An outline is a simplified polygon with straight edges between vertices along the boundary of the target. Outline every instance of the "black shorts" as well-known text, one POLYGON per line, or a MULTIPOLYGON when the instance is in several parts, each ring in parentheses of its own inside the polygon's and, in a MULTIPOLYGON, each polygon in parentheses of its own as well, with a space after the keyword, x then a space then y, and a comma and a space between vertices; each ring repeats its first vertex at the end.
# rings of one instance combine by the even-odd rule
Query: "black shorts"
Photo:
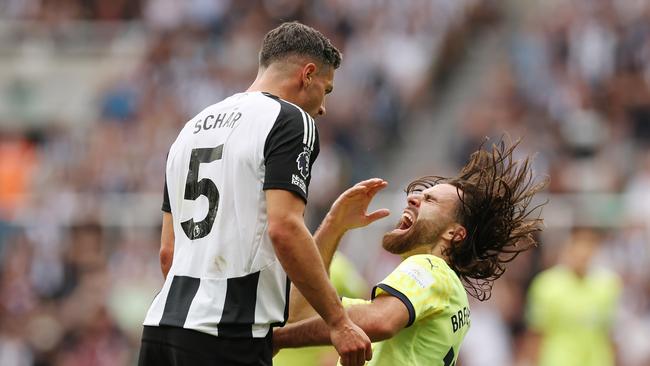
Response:
POLYGON ((218 337, 192 330, 175 327, 162 327, 144 326, 138 365, 143 366, 201 366, 206 365, 215 366, 219 365, 230 366, 272 366, 272 330, 266 338, 228 338, 218 337))

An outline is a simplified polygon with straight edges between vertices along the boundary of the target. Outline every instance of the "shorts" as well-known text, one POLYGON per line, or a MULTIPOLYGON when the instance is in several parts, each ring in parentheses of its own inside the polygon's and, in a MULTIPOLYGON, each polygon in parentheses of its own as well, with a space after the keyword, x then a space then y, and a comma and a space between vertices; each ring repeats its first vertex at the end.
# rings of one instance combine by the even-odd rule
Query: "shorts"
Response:
POLYGON ((149 326, 144 326, 138 365, 143 366, 201 366, 205 365, 216 366, 272 366, 272 330, 266 338, 230 338, 218 337, 192 330, 182 328, 163 326, 159 327, 149 326))

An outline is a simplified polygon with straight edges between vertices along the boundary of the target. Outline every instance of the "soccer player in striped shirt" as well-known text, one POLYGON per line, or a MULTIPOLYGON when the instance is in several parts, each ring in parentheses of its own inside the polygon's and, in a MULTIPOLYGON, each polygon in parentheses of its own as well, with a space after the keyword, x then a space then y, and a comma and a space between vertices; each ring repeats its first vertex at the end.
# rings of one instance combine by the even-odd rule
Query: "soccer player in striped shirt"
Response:
MULTIPOLYGON (((509 146, 502 142, 488 151, 481 149, 475 152, 457 177, 449 178, 430 176, 416 180, 407 187, 407 205, 396 228, 383 237, 383 248, 404 258, 401 264, 372 290, 371 301, 343 298, 351 317, 373 340, 373 357, 369 365, 432 365, 449 366, 455 364, 461 343, 471 323, 467 292, 481 300, 489 298, 492 283, 504 273, 506 263, 535 244, 532 234, 541 229, 542 219, 530 216, 538 207, 528 208, 533 196, 544 187, 545 182, 535 183, 528 158, 513 162, 512 153, 517 144, 509 146)), ((332 207, 315 236, 324 260, 327 266, 341 238, 348 229, 365 226, 389 213, 384 209, 367 214, 366 210, 373 196, 388 184, 380 179, 372 179, 360 183, 343 193, 332 207)), ((294 291, 290 324, 274 331, 274 347, 280 348, 327 344, 329 340, 326 326, 318 317, 309 317, 313 312, 300 296, 294 291)))
POLYGON ((332 91, 334 72, 341 62, 340 52, 319 31, 296 22, 282 24, 263 38, 257 78, 246 92, 238 93, 207 107, 186 124, 171 147, 167 159, 163 210, 160 261, 165 282, 153 301, 145 318, 139 361, 140 366, 191 365, 270 365, 272 361, 271 328, 284 324, 288 314, 289 278, 328 324, 332 342, 346 364, 359 366, 371 357, 371 344, 366 334, 351 321, 328 278, 313 239, 305 225, 303 215, 308 195, 311 168, 319 152, 318 132, 313 118, 325 114, 324 96, 332 91))

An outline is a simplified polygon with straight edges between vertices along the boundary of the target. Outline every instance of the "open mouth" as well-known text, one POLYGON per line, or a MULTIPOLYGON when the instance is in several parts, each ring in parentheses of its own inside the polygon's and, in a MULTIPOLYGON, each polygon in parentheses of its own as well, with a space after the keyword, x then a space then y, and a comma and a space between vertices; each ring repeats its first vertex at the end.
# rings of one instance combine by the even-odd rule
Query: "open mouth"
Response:
POLYGON ((414 214, 409 211, 405 211, 402 215, 401 219, 400 220, 396 229, 400 231, 405 232, 409 230, 413 225, 415 219, 414 214))

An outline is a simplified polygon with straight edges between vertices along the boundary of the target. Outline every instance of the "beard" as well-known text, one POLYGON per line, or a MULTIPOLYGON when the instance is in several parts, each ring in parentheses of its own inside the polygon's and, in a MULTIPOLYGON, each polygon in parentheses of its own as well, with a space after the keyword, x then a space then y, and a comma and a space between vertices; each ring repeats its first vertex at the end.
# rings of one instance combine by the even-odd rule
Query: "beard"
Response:
POLYGON ((382 240, 382 245, 384 249, 393 254, 403 254, 417 247, 425 245, 433 245, 441 235, 444 229, 442 223, 430 220, 420 219, 415 222, 410 228, 405 231, 398 228, 385 234, 382 240))

